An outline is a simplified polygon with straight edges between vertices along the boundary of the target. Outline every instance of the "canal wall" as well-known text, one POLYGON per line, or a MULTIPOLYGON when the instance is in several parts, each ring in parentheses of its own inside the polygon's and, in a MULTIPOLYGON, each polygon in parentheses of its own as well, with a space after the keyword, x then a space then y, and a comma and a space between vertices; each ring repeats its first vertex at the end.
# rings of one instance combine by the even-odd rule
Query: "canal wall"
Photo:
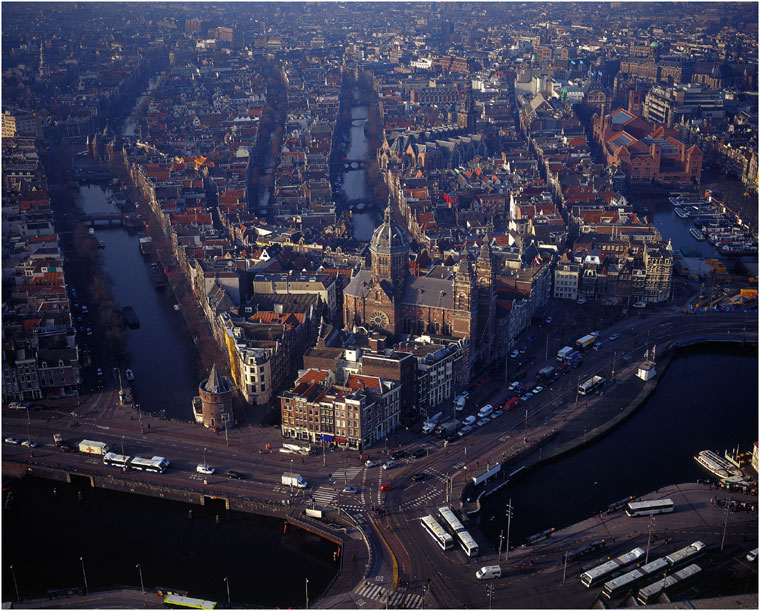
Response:
MULTIPOLYGON (((656 389, 670 365, 681 349, 696 345, 709 344, 757 345, 757 337, 706 336, 679 340, 663 346, 660 359, 657 363, 657 373, 654 379, 644 382, 633 375, 629 379, 615 387, 601 400, 606 415, 601 423, 585 430, 577 426, 570 435, 561 431, 553 431, 551 435, 538 441, 529 448, 507 457, 501 468, 500 477, 490 481, 471 503, 462 502, 462 508, 469 517, 475 519, 479 514, 482 501, 509 483, 508 474, 519 470, 519 478, 538 466, 550 463, 590 445, 617 428, 639 411, 656 389)), ((572 421, 562 428, 571 428, 572 421)))

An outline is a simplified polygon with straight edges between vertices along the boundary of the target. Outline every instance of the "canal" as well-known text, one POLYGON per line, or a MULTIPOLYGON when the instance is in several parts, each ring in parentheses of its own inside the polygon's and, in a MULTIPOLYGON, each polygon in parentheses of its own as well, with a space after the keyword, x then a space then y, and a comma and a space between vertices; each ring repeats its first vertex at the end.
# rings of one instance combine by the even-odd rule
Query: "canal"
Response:
MULTIPOLYGON (((132 385, 135 391, 135 399, 144 411, 155 413, 165 409, 167 417, 192 421, 191 399, 197 394, 198 384, 208 372, 197 371, 197 353, 191 337, 183 322, 182 316, 173 309, 174 302, 169 291, 155 289, 149 277, 149 262, 139 253, 138 234, 134 231, 118 226, 111 227, 102 226, 95 229, 95 238, 105 244, 105 248, 100 251, 102 266, 110 278, 113 297, 119 305, 133 307, 141 324, 138 329, 126 329, 125 333, 129 364, 135 375, 132 385)), ((112 212, 118 210, 107 201, 111 189, 100 185, 81 185, 77 203, 85 213, 112 212)))
MULTIPOLYGON (((364 127, 368 114, 368 105, 356 105, 351 107, 351 123, 349 147, 346 154, 348 161, 365 161, 368 149, 368 140, 364 131, 364 127)), ((349 203, 359 200, 365 201, 372 198, 365 174, 365 168, 353 170, 345 171, 343 175, 343 190, 349 203)), ((380 224, 381 218, 378 212, 371 207, 362 211, 355 210, 352 214, 353 232, 356 239, 360 241, 369 241, 375 228, 380 224)), ((355 97, 358 92, 354 91, 355 97)))
POLYGON ((3 536, 3 601, 15 600, 12 583, 14 574, 21 598, 43 596, 52 589, 84 588, 85 573, 89 590, 125 586, 140 587, 139 562, 145 588, 166 587, 188 590, 190 596, 227 603, 226 577, 229 581, 230 597, 234 608, 244 605, 268 608, 303 608, 305 578, 309 579, 309 595, 313 601, 322 593, 335 574, 339 565, 332 558, 337 546, 290 525, 284 534, 284 520, 192 505, 32 478, 11 483, 12 496, 10 502, 4 487, 3 536))
POLYGON ((667 485, 697 480, 709 476, 692 459, 700 450, 711 449, 721 452, 739 445, 740 451, 749 451, 757 438, 758 355, 756 351, 728 345, 721 347, 684 349, 672 362, 654 393, 640 410, 621 426, 587 448, 530 472, 522 479, 505 487, 487 500, 481 513, 481 528, 491 544, 498 546, 500 530, 506 531, 506 507, 511 497, 513 509, 510 540, 513 546, 520 545, 526 537, 551 527, 559 529, 587 518, 628 495, 640 495, 667 485))

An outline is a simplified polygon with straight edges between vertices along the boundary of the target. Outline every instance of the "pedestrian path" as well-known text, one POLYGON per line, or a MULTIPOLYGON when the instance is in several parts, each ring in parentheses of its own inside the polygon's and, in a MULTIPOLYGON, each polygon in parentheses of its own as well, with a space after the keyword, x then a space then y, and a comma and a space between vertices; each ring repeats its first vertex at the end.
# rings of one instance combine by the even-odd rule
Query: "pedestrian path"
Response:
POLYGON ((355 592, 365 598, 377 601, 388 608, 417 609, 422 607, 422 598, 420 595, 399 591, 394 592, 381 585, 368 582, 364 582, 355 592))
POLYGON ((312 497, 317 504, 324 507, 325 506, 332 505, 337 495, 337 493, 332 487, 321 485, 313 492, 312 497))

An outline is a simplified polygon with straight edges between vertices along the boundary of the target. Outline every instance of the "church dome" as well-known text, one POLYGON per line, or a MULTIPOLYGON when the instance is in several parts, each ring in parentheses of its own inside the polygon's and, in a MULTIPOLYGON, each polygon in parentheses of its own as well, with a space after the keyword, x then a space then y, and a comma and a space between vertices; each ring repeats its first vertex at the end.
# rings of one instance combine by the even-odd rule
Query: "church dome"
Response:
POLYGON ((389 196, 388 207, 386 208, 384 222, 376 228, 370 242, 370 248, 372 252, 379 254, 386 254, 407 253, 409 250, 409 242, 405 230, 393 221, 393 215, 389 196))

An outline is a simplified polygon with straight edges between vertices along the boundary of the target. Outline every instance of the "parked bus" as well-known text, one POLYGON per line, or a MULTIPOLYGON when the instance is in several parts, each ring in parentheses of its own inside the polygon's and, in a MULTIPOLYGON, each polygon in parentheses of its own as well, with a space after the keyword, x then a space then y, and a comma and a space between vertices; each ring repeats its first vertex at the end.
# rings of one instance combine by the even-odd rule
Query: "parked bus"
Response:
POLYGON ((659 558, 645 565, 606 582, 603 587, 602 594, 606 599, 612 599, 629 590, 636 584, 647 578, 660 572, 664 573, 670 566, 665 558, 659 558))
POLYGON ((453 539, 435 520, 432 516, 428 515, 421 518, 421 523, 423 527, 436 542, 439 547, 444 551, 453 548, 453 539))
POLYGON ((659 514, 660 513, 669 513, 674 511, 674 502, 670 499, 658 499, 660 500, 655 500, 636 502, 629 502, 626 506, 626 514, 630 517, 634 517, 659 514))
POLYGON ((164 598, 164 607, 170 609, 185 609, 189 608, 196 609, 215 609, 218 603, 212 601, 194 598, 186 596, 173 595, 169 595, 164 598))
POLYGON ((580 575, 581 582, 588 588, 592 587, 619 570, 624 568, 635 562, 645 556, 646 552, 638 547, 627 553, 622 555, 615 559, 609 560, 600 565, 585 572, 580 575))
POLYGON ((695 541, 694 543, 675 552, 666 556, 666 559, 672 569, 688 561, 692 561, 706 553, 706 545, 700 541, 695 541))
POLYGON ((678 585, 683 584, 697 576, 701 572, 701 568, 696 564, 691 564, 671 575, 669 575, 639 590, 636 596, 636 601, 643 605, 656 602, 660 594, 672 589, 678 585))
POLYGON ((466 554, 471 557, 478 555, 478 546, 474 539, 457 518, 450 508, 444 506, 439 508, 439 513, 445 525, 452 531, 453 535, 458 541, 460 545, 466 554))

